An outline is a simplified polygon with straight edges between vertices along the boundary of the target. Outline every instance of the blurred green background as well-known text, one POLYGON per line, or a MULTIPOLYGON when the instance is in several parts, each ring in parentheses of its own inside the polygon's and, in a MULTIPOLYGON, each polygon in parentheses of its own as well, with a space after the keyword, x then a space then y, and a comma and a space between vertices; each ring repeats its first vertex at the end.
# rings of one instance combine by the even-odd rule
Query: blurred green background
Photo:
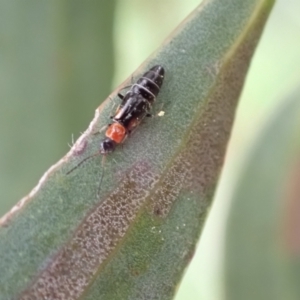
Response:
MULTIPOLYGON (((72 135, 76 139, 87 127, 94 114, 96 107, 152 53, 178 24, 199 4, 200 0, 153 0, 85 1, 73 0, 47 1, 29 0, 25 1, 5 0, 0 3, 0 178, 0 216, 6 212, 33 188, 46 170, 67 152, 72 141, 72 135)), ((240 103, 218 191, 196 254, 179 289, 176 300, 191 299, 222 299, 223 291, 222 264, 224 249, 224 229, 232 192, 244 159, 252 142, 259 133, 266 119, 272 115, 280 100, 300 83, 300 2, 296 0, 278 0, 273 10, 252 62, 240 103)))

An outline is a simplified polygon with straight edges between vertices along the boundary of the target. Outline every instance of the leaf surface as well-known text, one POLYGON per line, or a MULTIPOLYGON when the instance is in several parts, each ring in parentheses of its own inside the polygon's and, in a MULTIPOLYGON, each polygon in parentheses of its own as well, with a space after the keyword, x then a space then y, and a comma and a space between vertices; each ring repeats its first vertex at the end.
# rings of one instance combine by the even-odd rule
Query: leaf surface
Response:
MULTIPOLYGON (((96 115, 88 129, 75 144, 69 153, 43 176, 37 187, 3 218, 0 233, 1 269, 6 270, 0 277, 0 292, 5 299, 16 297, 20 299, 109 299, 172 299, 184 270, 191 259, 218 179, 233 121, 235 110, 252 54, 258 41, 273 1, 253 0, 210 0, 203 3, 186 19, 155 54, 145 62, 133 76, 133 82, 150 67, 157 64, 163 65, 166 71, 165 81, 153 110, 155 114, 163 110, 165 115, 146 120, 114 153, 107 156, 104 165, 100 156, 89 160, 69 174, 70 170, 86 157, 97 152, 104 134, 98 132, 108 122, 119 89, 96 110, 96 115), (97 193, 100 177, 104 174, 99 197, 97 193)), ((130 84, 130 79, 120 87, 130 84)))

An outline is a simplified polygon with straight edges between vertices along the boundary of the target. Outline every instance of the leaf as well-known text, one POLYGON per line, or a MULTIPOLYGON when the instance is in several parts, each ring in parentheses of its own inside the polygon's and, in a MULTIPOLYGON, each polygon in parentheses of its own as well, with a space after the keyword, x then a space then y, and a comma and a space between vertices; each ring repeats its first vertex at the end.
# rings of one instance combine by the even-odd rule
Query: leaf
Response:
POLYGON ((131 137, 102 163, 102 157, 93 157, 69 174, 70 170, 88 156, 97 153, 103 134, 98 131, 109 122, 109 115, 117 99, 116 95, 120 88, 131 83, 129 79, 96 111, 96 115, 89 128, 75 144, 69 153, 43 176, 36 188, 2 219, 0 232, 1 270, 7 270, 0 276, 0 289, 2 298, 37 299, 44 297, 54 299, 172 299, 186 266, 192 258, 196 243, 212 198, 222 164, 237 102, 252 55, 273 2, 264 1, 210 0, 198 7, 165 43, 133 76, 134 81, 151 66, 160 63, 166 70, 165 81, 153 110, 156 114, 162 110, 166 113, 161 117, 156 116, 142 123, 131 137), (103 174, 103 180, 99 197, 97 193, 99 181, 103 174))
POLYGON ((300 89, 284 100, 277 113, 262 130, 261 136, 256 142, 249 156, 233 197, 227 232, 226 276, 227 299, 299 299, 300 295, 299 283, 300 267, 299 213, 300 209, 299 195, 300 169, 300 139, 299 135, 300 121, 300 89))

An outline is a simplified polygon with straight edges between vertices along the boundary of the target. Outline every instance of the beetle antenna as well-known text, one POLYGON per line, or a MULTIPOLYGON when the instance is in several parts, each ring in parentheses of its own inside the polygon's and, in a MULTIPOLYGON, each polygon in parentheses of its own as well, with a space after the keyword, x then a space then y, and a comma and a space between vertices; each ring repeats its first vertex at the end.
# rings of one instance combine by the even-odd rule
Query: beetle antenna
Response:
POLYGON ((79 163, 66 173, 67 175, 71 173, 81 165, 88 160, 94 157, 99 155, 100 153, 98 152, 96 153, 91 155, 85 158, 81 161, 79 163))
POLYGON ((97 198, 99 198, 100 194, 101 187, 104 175, 105 167, 104 168, 105 164, 105 157, 107 156, 103 155, 102 160, 102 171, 99 182, 97 192, 97 198))

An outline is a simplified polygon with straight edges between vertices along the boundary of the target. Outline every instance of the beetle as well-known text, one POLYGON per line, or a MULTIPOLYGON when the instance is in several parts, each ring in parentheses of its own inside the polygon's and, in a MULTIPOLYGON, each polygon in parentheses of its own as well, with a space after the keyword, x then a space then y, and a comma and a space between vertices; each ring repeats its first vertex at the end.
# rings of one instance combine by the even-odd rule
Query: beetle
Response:
MULTIPOLYGON (((66 173, 69 174, 72 172, 87 160, 98 155, 105 155, 114 151, 117 145, 123 143, 126 138, 141 122, 146 116, 151 116, 150 112, 163 83, 165 71, 161 65, 156 65, 151 68, 140 77, 135 83, 131 85, 129 89, 124 96, 119 91, 118 96, 121 100, 121 102, 113 116, 111 116, 112 122, 106 126, 105 137, 100 143, 99 151, 96 153, 85 158, 74 167, 66 173)), ((103 176, 102 172, 98 190, 98 195, 103 176)))

